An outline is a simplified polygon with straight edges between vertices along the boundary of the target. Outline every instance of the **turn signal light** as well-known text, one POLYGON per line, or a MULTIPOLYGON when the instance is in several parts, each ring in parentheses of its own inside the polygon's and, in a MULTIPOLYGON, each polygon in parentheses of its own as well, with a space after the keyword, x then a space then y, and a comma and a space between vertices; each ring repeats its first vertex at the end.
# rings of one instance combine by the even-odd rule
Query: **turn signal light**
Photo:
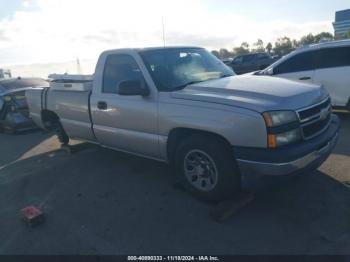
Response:
POLYGON ((265 112, 264 114, 263 112, 263 117, 265 121, 267 127, 273 127, 273 122, 271 117, 269 113, 265 112))
POLYGON ((268 147, 271 148, 276 148, 277 146, 277 144, 276 135, 272 134, 268 134, 268 147))

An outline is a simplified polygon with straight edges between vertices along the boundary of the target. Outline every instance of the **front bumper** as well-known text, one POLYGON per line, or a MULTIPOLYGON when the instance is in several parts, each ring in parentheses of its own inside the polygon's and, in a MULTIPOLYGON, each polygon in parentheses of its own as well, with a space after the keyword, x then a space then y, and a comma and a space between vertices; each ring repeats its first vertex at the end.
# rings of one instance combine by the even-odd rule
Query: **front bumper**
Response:
POLYGON ((318 168, 328 157, 338 141, 340 123, 339 119, 336 115, 332 115, 331 123, 327 130, 320 135, 310 140, 301 142, 297 145, 293 145, 274 150, 265 149, 235 148, 235 154, 242 177, 243 182, 249 180, 249 176, 279 176, 290 175, 304 172, 307 170, 318 168))

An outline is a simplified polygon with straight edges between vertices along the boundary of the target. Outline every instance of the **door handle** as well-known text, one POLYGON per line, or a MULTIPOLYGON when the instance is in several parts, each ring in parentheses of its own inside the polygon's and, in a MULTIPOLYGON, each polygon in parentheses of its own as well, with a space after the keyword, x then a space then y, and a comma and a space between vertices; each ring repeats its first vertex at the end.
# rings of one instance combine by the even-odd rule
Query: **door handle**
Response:
POLYGON ((97 104, 98 109, 102 110, 106 110, 107 108, 107 103, 103 101, 99 101, 97 104))
POLYGON ((299 78, 299 80, 310 80, 312 78, 310 77, 303 77, 299 78))

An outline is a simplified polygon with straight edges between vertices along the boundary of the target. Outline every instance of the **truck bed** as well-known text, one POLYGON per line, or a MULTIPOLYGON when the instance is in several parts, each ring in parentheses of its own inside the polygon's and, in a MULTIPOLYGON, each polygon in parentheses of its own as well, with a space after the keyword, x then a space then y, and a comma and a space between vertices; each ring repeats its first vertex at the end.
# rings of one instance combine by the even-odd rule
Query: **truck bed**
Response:
POLYGON ((61 122, 67 134, 72 138, 76 137, 83 138, 87 140, 94 140, 94 137, 92 129, 92 124, 90 116, 90 107, 89 109, 91 91, 66 91, 54 90, 48 89, 46 96, 46 102, 47 106, 46 109, 53 111, 59 116, 61 122))
MULTIPOLYGON (((90 101, 91 90, 61 89, 57 88, 57 81, 55 87, 40 88, 29 90, 26 94, 29 104, 31 118, 41 127, 44 128, 42 121, 41 112, 44 110, 48 110, 54 112, 59 117, 60 121, 69 137, 73 138, 77 137, 91 141, 95 141, 95 137, 92 130, 92 124, 90 114, 90 101)), ((67 84, 66 80, 63 84, 67 84)))

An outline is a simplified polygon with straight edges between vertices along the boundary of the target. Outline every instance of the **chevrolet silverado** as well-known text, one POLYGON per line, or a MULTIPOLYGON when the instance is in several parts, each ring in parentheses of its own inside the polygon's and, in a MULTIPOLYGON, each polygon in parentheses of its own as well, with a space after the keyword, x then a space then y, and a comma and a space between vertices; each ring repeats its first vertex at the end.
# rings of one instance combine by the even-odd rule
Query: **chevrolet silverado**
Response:
POLYGON ((276 78, 270 78, 251 75, 235 76, 233 71, 203 48, 191 47, 168 47, 164 48, 122 49, 106 51, 101 54, 97 63, 94 75, 90 76, 68 75, 53 75, 50 87, 30 89, 26 93, 32 119, 43 128, 55 130, 61 142, 67 145, 70 137, 98 144, 109 148, 169 163, 174 169, 184 187, 197 197, 208 200, 221 200, 247 186, 251 177, 282 177, 302 173, 306 170, 315 169, 327 159, 338 139, 339 120, 331 111, 331 103, 329 95, 322 86, 276 78))

